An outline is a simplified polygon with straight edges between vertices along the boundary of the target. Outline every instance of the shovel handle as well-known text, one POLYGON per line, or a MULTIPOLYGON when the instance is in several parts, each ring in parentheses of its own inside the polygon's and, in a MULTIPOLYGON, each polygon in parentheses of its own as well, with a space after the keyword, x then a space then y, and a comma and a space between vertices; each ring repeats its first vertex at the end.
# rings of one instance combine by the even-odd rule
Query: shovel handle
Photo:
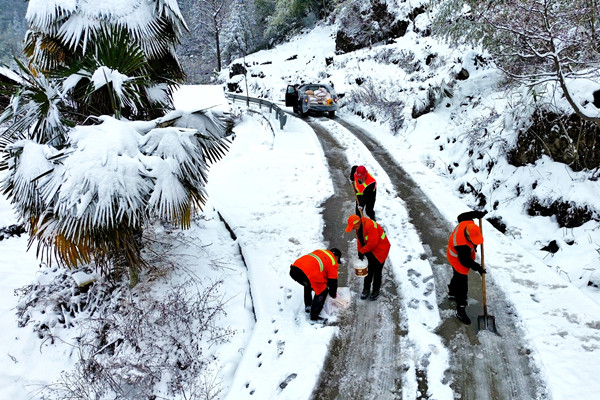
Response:
MULTIPOLYGON (((487 315, 487 309, 486 288, 485 277, 486 273, 482 274, 482 295, 483 301, 484 315, 487 315)), ((481 245, 481 267, 485 270, 484 246, 484 245, 482 241, 481 245)), ((479 225, 481 234, 483 235, 482 218, 479 218, 479 225)))
MULTIPOLYGON (((352 181, 353 191, 355 197, 357 208, 360 207, 360 204, 358 200, 357 193, 357 189, 354 181, 353 183, 352 181)), ((360 218, 364 217, 362 210, 362 209, 359 208, 360 218)))

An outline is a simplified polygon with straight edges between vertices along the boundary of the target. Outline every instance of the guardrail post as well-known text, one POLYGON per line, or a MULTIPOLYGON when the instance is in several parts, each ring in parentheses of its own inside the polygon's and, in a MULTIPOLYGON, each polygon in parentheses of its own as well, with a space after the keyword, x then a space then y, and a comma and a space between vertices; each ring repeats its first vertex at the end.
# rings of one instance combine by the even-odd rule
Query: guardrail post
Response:
POLYGON ((287 115, 285 113, 281 113, 279 118, 280 124, 280 128, 282 131, 286 123, 287 119, 287 115))

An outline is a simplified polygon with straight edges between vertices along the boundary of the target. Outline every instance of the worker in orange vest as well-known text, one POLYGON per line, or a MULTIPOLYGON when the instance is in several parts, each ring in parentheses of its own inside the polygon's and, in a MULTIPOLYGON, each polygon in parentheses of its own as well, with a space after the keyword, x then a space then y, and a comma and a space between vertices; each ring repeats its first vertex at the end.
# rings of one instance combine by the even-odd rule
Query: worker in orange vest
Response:
POLYGON ((360 217, 356 215, 351 215, 348 219, 345 231, 349 232, 353 230, 356 231, 358 255, 361 260, 366 256, 368 263, 367 270, 368 270, 361 295, 361 299, 366 299, 369 295, 371 287, 371 283, 373 283, 373 290, 370 296, 370 300, 375 300, 379 297, 382 277, 382 270, 390 249, 390 243, 382 227, 376 222, 366 217, 360 217))
POLYGON ((475 262, 476 256, 476 249, 478 245, 482 244, 484 240, 480 229, 472 219, 484 217, 488 212, 470 211, 459 215, 457 219, 459 223, 455 228, 449 238, 447 249, 447 256, 448 262, 453 266, 453 275, 448 286, 449 292, 449 299, 456 301, 456 315, 459 320, 467 325, 472 323, 466 313, 468 289, 468 276, 469 270, 473 270, 482 275, 486 272, 479 263, 475 262))
POLYGON ((375 220, 374 203, 375 205, 377 184, 372 175, 368 173, 367 169, 363 166, 358 166, 354 165, 351 170, 350 179, 352 182, 355 190, 356 200, 356 208, 355 213, 360 216, 364 216, 361 213, 362 210, 370 219, 375 220))
POLYGON ((326 320, 319 315, 324 306, 325 301, 328 294, 334 299, 337 295, 337 283, 339 265, 341 258, 341 251, 335 247, 328 250, 316 250, 299 258, 290 267, 290 277, 304 287, 304 297, 305 311, 310 314, 311 321, 323 322, 326 320), (312 298, 312 290, 316 294, 312 298))

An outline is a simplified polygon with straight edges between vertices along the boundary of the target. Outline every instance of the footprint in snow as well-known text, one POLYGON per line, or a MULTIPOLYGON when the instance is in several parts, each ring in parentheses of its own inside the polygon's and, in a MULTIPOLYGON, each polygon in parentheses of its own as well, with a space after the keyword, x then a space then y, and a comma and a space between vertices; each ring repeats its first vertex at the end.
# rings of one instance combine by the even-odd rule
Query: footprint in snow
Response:
POLYGON ((292 373, 283 381, 281 382, 279 386, 282 390, 286 388, 291 381, 297 377, 297 375, 296 373, 292 373))
POLYGON ((250 387, 250 382, 247 382, 245 386, 247 388, 245 389, 250 389, 249 394, 252 395, 255 393, 255 389, 250 387))
POLYGON ((413 309, 417 309, 419 306, 419 300, 417 299, 411 299, 408 304, 408 307, 413 309))
POLYGON ((423 293, 424 296, 428 296, 432 294, 434 291, 435 287, 433 282, 428 282, 425 289, 423 293))

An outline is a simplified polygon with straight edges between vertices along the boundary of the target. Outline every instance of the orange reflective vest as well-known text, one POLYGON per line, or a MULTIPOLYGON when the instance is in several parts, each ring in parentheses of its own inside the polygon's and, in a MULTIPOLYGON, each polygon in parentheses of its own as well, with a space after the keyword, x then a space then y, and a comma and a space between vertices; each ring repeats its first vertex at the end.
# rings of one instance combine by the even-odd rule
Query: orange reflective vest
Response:
POLYGON ((359 183, 355 174, 354 179, 354 183, 356 190, 356 195, 362 195, 365 190, 369 185, 374 184, 374 189, 376 189, 376 181, 367 171, 367 176, 365 180, 362 184, 359 183))
POLYGON ((314 291, 317 295, 323 292, 327 287, 327 279, 338 279, 338 269, 339 265, 334 255, 328 250, 316 250, 301 257, 292 264, 302 270, 308 278, 314 291))
POLYGON ((447 258, 449 262, 456 271, 461 274, 468 275, 469 269, 461 264, 458 257, 458 253, 456 252, 455 247, 465 245, 469 246, 471 250, 471 257, 474 261, 476 257, 475 245, 468 240, 465 233, 467 226, 475 223, 471 220, 460 222, 450 236, 447 248, 447 258))
MULTIPOLYGON (((361 244, 361 240, 357 240, 357 248, 360 253, 365 254, 371 252, 380 263, 384 263, 388 255, 391 245, 382 227, 374 221, 366 217, 361 218, 363 236, 365 244, 363 247, 361 244)), ((357 233, 357 237, 358 239, 358 231, 357 233)))

